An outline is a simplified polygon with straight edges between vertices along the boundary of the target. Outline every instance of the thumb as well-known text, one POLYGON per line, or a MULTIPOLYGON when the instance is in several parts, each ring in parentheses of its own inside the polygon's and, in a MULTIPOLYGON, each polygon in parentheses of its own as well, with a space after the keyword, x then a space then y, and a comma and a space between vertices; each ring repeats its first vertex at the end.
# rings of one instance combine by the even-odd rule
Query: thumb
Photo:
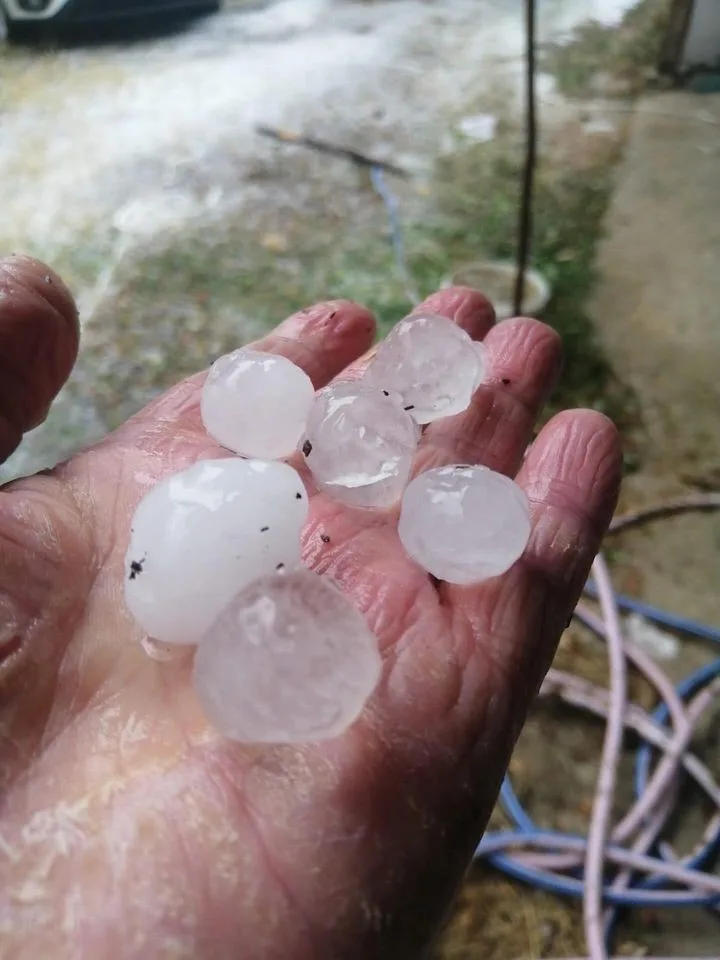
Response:
POLYGON ((29 258, 14 255, 0 259, 0 464, 18 447, 24 433, 43 422, 55 397, 66 381, 76 360, 79 344, 79 329, 77 308, 70 292, 57 275, 43 263, 29 258))

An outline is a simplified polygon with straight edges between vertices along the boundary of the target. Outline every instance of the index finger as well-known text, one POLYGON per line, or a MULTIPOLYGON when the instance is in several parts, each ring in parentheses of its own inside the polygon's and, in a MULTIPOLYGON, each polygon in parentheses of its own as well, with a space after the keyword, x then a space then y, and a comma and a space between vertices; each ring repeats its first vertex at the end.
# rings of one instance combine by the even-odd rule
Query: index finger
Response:
MULTIPOLYGON (((260 340, 246 345, 256 350, 283 355, 306 372, 317 390, 324 386, 369 348, 375 333, 375 319, 367 309, 351 301, 337 300, 320 303, 295 313, 260 340)), ((127 441, 129 431, 135 441, 147 426, 152 428, 153 445, 181 434, 186 441, 207 440, 200 412, 200 397, 207 369, 178 383, 151 402, 117 432, 116 436, 127 441)))
MULTIPOLYGON (((481 341, 495 324, 495 312, 491 302, 480 292, 471 287, 459 286, 443 289, 432 294, 411 310, 411 316, 420 312, 436 314, 451 320, 469 334, 473 340, 481 341)), ((376 344, 345 371, 342 378, 358 379, 362 376, 375 355, 378 345, 376 344)))

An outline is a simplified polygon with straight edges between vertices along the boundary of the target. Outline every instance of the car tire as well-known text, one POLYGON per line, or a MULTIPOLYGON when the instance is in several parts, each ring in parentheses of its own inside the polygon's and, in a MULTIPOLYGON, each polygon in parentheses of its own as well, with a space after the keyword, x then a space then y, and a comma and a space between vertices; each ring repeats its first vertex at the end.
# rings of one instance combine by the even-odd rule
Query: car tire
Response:
POLYGON ((29 22, 13 20, 4 14, 4 20, 5 36, 6 42, 12 45, 29 45, 36 42, 42 38, 42 30, 38 28, 37 24, 29 22))

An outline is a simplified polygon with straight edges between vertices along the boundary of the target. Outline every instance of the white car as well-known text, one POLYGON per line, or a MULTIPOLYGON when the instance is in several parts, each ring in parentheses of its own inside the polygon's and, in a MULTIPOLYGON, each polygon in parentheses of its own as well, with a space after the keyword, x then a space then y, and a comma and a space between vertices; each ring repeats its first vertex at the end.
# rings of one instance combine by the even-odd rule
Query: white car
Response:
POLYGON ((0 0, 0 14, 5 22, 7 38, 11 42, 25 42, 53 33, 64 27, 83 26, 126 20, 138 20, 165 15, 184 16, 215 12, 220 8, 220 0, 0 0))

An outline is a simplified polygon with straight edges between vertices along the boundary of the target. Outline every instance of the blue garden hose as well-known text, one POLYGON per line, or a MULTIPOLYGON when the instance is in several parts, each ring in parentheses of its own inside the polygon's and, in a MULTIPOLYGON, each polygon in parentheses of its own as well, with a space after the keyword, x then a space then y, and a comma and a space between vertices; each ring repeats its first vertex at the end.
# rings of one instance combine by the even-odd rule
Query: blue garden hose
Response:
MULTIPOLYGON (((563 876, 521 864, 497 848, 508 839, 508 832, 488 833, 476 849, 476 858, 485 860, 508 875, 551 893, 578 898, 584 895, 584 884, 582 878, 563 876)), ((659 875, 640 879, 631 889, 623 890, 605 889, 606 903, 616 907, 716 906, 719 898, 713 894, 698 894, 667 889, 668 882, 659 875)), ((500 798, 503 809, 516 828, 509 835, 524 840, 529 847, 534 841, 572 837, 572 835, 555 831, 542 830, 527 813, 514 790, 510 777, 506 776, 501 787, 500 798)), ((620 608, 637 612, 663 626, 707 640, 720 643, 720 631, 713 627, 668 613, 651 605, 621 595, 616 598, 620 608)), ((677 687, 677 694, 685 700, 720 675, 720 659, 716 659, 685 678, 677 687)), ((644 741, 637 750, 634 777, 635 794, 638 798, 646 788, 651 772, 653 747, 644 741)), ((687 867, 701 869, 720 847, 720 827, 687 862, 687 867)), ((665 726, 670 716, 666 703, 661 703, 652 714, 654 723, 665 726)), ((594 596, 594 586, 588 583, 587 592, 594 596)), ((615 912, 607 931, 609 937, 615 912)))

